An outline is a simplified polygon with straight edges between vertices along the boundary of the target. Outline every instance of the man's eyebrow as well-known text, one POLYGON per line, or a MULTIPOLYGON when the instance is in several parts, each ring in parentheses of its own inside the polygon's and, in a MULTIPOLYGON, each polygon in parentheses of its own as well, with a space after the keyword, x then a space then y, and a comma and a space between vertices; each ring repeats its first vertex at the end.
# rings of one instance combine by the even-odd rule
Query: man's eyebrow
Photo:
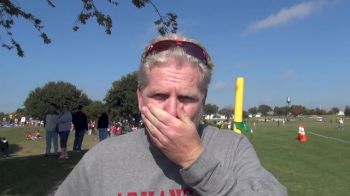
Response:
POLYGON ((164 91, 157 89, 150 89, 149 92, 149 94, 162 94, 167 92, 165 91, 164 91))

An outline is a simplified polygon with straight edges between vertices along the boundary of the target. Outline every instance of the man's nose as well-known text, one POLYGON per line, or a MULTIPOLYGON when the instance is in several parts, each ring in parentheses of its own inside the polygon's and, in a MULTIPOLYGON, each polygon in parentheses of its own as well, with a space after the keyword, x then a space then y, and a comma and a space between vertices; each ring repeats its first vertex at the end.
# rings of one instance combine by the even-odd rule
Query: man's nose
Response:
POLYGON ((175 117, 177 117, 177 108, 179 103, 177 99, 175 98, 169 98, 166 103, 165 108, 166 111, 170 114, 175 117))

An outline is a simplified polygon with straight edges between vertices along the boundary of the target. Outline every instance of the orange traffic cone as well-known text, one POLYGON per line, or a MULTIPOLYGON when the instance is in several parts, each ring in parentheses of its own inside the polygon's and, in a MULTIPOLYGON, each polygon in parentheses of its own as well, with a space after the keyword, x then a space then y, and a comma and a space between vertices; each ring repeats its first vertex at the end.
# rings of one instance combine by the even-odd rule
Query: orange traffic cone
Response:
POLYGON ((307 137, 305 132, 304 127, 303 125, 299 125, 298 136, 298 140, 301 142, 306 142, 307 141, 307 137))

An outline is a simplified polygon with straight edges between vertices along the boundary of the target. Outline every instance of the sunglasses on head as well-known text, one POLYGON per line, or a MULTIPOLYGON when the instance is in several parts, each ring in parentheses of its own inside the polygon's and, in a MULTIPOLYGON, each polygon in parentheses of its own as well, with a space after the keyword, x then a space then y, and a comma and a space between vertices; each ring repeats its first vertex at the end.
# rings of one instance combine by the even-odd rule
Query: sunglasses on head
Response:
POLYGON ((154 43, 150 45, 145 56, 145 58, 149 55, 153 53, 154 54, 164 51, 168 50, 171 48, 180 47, 188 54, 196 58, 201 61, 206 65, 208 65, 207 53, 205 51, 202 47, 194 43, 189 42, 185 41, 171 40, 163 40, 154 43))

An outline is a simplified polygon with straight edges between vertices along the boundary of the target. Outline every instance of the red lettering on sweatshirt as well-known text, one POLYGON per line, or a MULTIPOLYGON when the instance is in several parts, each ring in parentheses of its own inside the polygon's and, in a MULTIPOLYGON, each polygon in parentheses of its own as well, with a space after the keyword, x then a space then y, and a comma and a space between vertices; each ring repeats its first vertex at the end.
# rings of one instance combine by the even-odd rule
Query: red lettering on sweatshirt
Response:
POLYGON ((182 190, 183 189, 174 189, 176 190, 172 189, 169 189, 170 196, 181 196, 182 190))
POLYGON ((154 192, 152 192, 148 191, 150 192, 141 192, 141 196, 154 196, 154 192))
MULTIPOLYGON (((168 191, 170 196, 189 196, 193 195, 193 191, 191 187, 186 187, 183 189, 169 189, 168 191)), ((143 191, 138 194, 137 192, 128 192, 127 191, 126 196, 155 196, 155 192, 153 191, 143 191)), ((161 192, 160 190, 159 196, 166 196, 164 190, 162 190, 161 192)), ((119 193, 121 192, 117 193, 117 196, 123 196, 123 193, 119 193)))

